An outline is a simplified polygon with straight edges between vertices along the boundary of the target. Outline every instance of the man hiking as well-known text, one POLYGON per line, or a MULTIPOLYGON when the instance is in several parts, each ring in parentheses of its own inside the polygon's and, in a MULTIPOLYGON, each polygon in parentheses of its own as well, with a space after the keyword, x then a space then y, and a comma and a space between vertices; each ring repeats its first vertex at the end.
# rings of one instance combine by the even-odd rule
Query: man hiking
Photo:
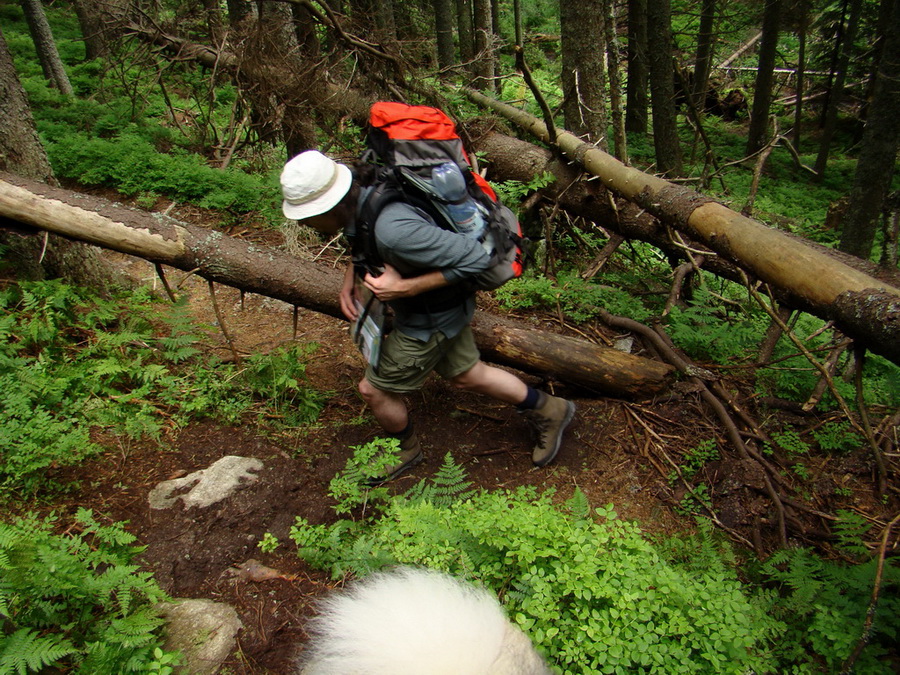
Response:
MULTIPOLYGON (((544 467, 556 458, 564 431, 574 417, 575 404, 532 388, 513 373, 482 363, 470 326, 475 310, 475 292, 462 283, 487 269, 489 257, 478 241, 439 226, 425 211, 402 201, 392 201, 379 212, 372 227, 375 245, 384 265, 379 275, 368 271, 360 278, 365 287, 393 310, 393 330, 384 337, 377 366, 370 363, 357 388, 385 432, 399 440, 399 459, 371 481, 374 485, 390 480, 423 460, 421 448, 403 396, 419 390, 432 370, 458 388, 484 394, 514 406, 536 427, 539 436, 531 457, 535 466, 544 467)), ((306 151, 287 162, 281 175, 284 215, 330 235, 342 230, 351 243, 356 235, 361 209, 371 189, 370 166, 346 167, 315 151, 306 151)), ((341 310, 353 322, 360 316, 354 293, 358 271, 351 262, 346 272, 340 295, 341 310)))

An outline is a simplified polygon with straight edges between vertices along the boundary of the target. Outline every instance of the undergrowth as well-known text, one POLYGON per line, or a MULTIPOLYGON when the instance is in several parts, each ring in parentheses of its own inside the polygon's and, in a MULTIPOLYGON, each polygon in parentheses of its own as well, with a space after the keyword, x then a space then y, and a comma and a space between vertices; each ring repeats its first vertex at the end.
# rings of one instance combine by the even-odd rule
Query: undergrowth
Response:
POLYGON ((0 292, 0 387, 5 399, 0 415, 0 498, 15 493, 28 496, 52 485, 52 468, 74 464, 102 451, 92 432, 100 429, 127 438, 161 438, 168 432, 176 431, 192 420, 208 416, 229 424, 254 413, 264 428, 277 419, 282 427, 300 426, 316 419, 321 406, 321 395, 305 385, 305 363, 315 345, 297 345, 251 356, 241 366, 225 364, 201 352, 198 342, 203 336, 184 305, 155 301, 144 289, 106 299, 85 290, 56 280, 9 285, 0 292))
POLYGON ((131 561, 141 549, 133 545, 134 539, 120 524, 99 525, 89 510, 79 509, 74 525, 61 535, 53 533, 59 524, 53 516, 40 520, 32 516, 0 524, 0 615, 4 624, 0 636, 0 675, 23 675, 30 672, 64 672, 85 675, 119 675, 125 673, 163 672, 160 664, 173 662, 177 654, 162 651, 161 627, 163 623, 156 606, 168 598, 148 572, 143 572, 131 561))
MULTIPOLYGON (((422 481, 405 495, 368 494, 360 483, 357 506, 367 505, 363 517, 314 527, 300 517, 290 534, 302 558, 339 578, 351 573, 360 576, 396 564, 425 566, 466 578, 496 591, 513 621, 518 624, 559 673, 816 673, 821 663, 840 664, 858 640, 874 576, 873 560, 850 564, 822 560, 803 549, 784 550, 761 565, 739 560, 730 547, 701 520, 696 535, 649 540, 636 524, 619 519, 611 506, 593 509, 579 490, 562 505, 551 490, 540 494, 534 487, 492 491, 471 490, 460 467, 448 456, 433 482, 422 481), (737 576, 738 562, 750 577, 737 576)), ((879 658, 900 624, 893 599, 878 613, 872 648, 856 665, 859 673, 885 672, 879 658)), ((890 566, 884 581, 894 590, 899 580, 896 567, 890 566)))

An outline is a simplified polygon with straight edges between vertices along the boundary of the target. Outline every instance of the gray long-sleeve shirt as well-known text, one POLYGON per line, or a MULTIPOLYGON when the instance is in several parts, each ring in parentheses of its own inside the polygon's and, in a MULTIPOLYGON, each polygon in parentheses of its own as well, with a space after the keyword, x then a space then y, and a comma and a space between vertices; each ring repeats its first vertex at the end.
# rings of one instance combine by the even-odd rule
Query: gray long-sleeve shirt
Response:
POLYGON ((433 333, 440 331, 448 337, 455 337, 473 318, 475 306, 474 292, 456 286, 459 282, 472 277, 488 268, 490 260, 479 242, 460 234, 441 228, 425 213, 403 202, 394 202, 384 207, 376 220, 375 239, 377 248, 384 261, 397 269, 402 276, 408 277, 439 269, 451 286, 419 295, 411 301, 390 302, 395 315, 395 328, 408 336, 427 341, 433 333), (452 302, 455 295, 460 299, 458 303, 452 302), (447 307, 449 297, 453 306, 447 307))

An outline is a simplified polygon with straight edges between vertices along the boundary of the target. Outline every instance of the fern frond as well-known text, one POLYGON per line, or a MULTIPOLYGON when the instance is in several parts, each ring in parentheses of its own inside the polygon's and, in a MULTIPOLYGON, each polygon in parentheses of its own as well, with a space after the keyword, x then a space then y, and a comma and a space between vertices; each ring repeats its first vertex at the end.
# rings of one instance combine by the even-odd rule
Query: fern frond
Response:
POLYGON ((43 636, 29 628, 22 628, 7 636, 0 638, 0 675, 16 674, 24 675, 29 671, 39 671, 45 667, 56 664, 62 658, 77 653, 75 647, 66 640, 55 636, 43 636))

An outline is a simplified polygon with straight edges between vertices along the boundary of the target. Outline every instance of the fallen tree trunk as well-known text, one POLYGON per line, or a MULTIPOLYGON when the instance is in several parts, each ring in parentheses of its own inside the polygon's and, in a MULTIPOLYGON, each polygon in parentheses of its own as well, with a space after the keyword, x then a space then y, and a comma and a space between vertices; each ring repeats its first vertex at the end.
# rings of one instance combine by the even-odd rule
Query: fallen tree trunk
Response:
MULTIPOLYGON (((155 214, 128 209, 112 203, 0 172, 0 217, 22 224, 195 273, 207 279, 343 319, 337 299, 344 272, 290 256, 275 249, 249 243, 218 232, 180 222, 155 214)), ((476 340, 485 359, 539 374, 549 374, 561 380, 607 394, 629 398, 650 396, 666 389, 674 370, 671 366, 578 339, 535 330, 532 326, 504 320, 479 311, 473 324, 476 340)))
MULTIPOLYGON (((900 290, 835 259, 806 242, 752 220, 686 187, 679 186, 629 167, 566 131, 556 129, 556 145, 568 157, 599 178, 610 191, 634 203, 664 223, 707 246, 736 269, 788 296, 793 307, 834 322, 842 332, 900 365, 900 290)), ((475 91, 465 90, 471 99, 497 112, 547 143, 551 139, 542 120, 475 91)), ((616 222, 615 210, 610 206, 605 209, 613 214, 606 220, 616 222)), ((595 197, 594 202, 599 205, 603 202, 595 197)))

